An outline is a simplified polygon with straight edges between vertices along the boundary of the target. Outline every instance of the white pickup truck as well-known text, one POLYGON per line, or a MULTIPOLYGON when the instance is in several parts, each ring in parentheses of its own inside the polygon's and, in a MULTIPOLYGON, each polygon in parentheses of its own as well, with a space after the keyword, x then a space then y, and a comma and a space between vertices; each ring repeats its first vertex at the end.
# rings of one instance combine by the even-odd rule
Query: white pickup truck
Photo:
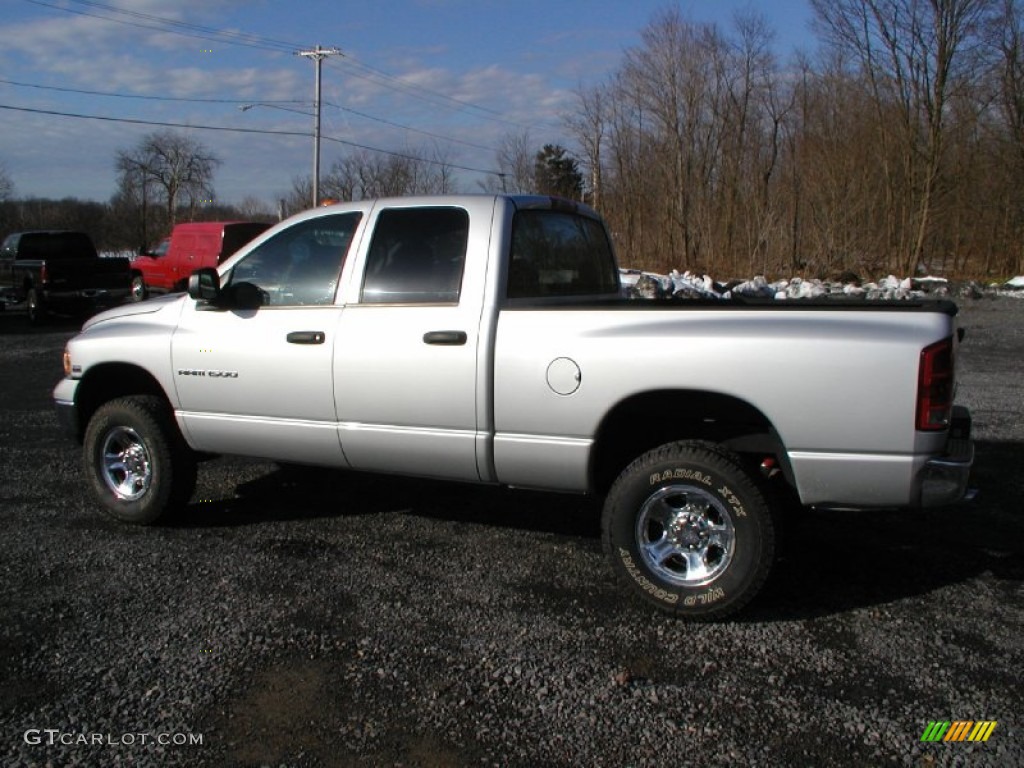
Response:
POLYGON ((270 229, 221 265, 193 272, 187 292, 106 311, 90 320, 66 347, 65 376, 53 392, 60 422, 84 445, 84 470, 105 511, 121 521, 148 525, 189 500, 194 488, 198 455, 244 454, 287 462, 603 496, 603 545, 624 583, 657 607, 688 619, 720 618, 742 608, 761 589, 774 560, 776 515, 785 503, 842 508, 935 506, 963 498, 974 453, 967 409, 954 407, 955 305, 948 302, 647 301, 625 298, 606 229, 594 210, 548 197, 466 195, 353 202, 306 211, 270 229))

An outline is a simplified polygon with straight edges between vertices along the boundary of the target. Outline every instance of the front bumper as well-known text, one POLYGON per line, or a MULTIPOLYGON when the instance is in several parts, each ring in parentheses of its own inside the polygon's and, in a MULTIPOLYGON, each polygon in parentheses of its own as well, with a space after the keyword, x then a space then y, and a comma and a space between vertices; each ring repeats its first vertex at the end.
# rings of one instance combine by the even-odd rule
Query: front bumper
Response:
POLYGON ((969 489, 969 478, 974 459, 974 445, 971 435, 971 416, 967 407, 955 406, 953 413, 949 437, 945 454, 928 460, 920 473, 920 506, 925 507, 941 506, 955 503, 965 498, 973 498, 976 492, 969 489))
POLYGON ((58 423, 64 435, 80 442, 82 438, 82 431, 74 396, 77 388, 78 380, 69 378, 65 378, 58 383, 53 392, 54 402, 58 423))

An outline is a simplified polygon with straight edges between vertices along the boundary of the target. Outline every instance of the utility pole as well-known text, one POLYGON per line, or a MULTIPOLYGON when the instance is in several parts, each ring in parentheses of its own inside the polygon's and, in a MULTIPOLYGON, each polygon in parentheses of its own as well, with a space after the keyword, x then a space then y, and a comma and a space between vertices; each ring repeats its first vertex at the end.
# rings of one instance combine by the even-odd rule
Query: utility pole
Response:
POLYGON ((314 50, 296 51, 297 55, 313 59, 315 63, 314 125, 314 149, 312 195, 312 204, 315 208, 319 202, 320 152, 321 124, 321 76, 322 60, 326 57, 332 55, 342 55, 341 50, 335 47, 323 48, 318 44, 314 50))

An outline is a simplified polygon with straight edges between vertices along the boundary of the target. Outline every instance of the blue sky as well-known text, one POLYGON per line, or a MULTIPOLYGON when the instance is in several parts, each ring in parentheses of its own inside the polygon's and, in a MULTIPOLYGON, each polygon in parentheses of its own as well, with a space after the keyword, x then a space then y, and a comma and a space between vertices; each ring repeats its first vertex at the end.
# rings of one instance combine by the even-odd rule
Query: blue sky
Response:
MULTIPOLYGON (((16 195, 107 200, 116 189, 115 152, 130 148, 159 126, 57 116, 54 112, 198 126, 187 130, 223 161, 214 181, 218 199, 234 203, 249 195, 271 202, 288 192, 292 178, 312 172, 311 116, 314 66, 293 51, 318 45, 338 47, 344 54, 324 61, 322 134, 341 141, 386 150, 439 150, 453 163, 469 169, 494 169, 494 150, 506 134, 528 131, 536 144, 572 142, 560 122, 573 103, 573 89, 602 82, 621 65, 623 52, 639 43, 639 34, 659 11, 678 6, 687 18, 728 28, 737 9, 753 9, 776 30, 776 52, 785 59, 798 47, 812 49, 808 0, 775 0, 758 3, 736 0, 545 0, 383 0, 345 3, 309 0, 1 0, 0 40, 0 131, 0 162, 14 183, 16 195), (272 135, 204 130, 199 125, 300 134, 272 135), (224 31, 248 45, 226 43, 224 31)), ((323 143, 322 172, 352 147, 329 139, 323 143)), ((482 174, 462 169, 458 182, 463 191, 475 191, 482 174)))

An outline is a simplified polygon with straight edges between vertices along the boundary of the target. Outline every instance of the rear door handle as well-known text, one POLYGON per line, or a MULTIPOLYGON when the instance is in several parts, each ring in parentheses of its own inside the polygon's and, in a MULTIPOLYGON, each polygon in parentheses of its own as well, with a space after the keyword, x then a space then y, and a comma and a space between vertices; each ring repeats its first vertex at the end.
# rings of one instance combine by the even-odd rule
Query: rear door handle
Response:
POLYGON ((465 345, 468 338, 466 332, 460 331, 434 331, 425 333, 423 337, 424 343, 433 345, 454 346, 465 345))
POLYGON ((288 343, 299 344, 323 344, 325 340, 325 333, 321 331, 295 331, 287 334, 286 339, 288 343))

